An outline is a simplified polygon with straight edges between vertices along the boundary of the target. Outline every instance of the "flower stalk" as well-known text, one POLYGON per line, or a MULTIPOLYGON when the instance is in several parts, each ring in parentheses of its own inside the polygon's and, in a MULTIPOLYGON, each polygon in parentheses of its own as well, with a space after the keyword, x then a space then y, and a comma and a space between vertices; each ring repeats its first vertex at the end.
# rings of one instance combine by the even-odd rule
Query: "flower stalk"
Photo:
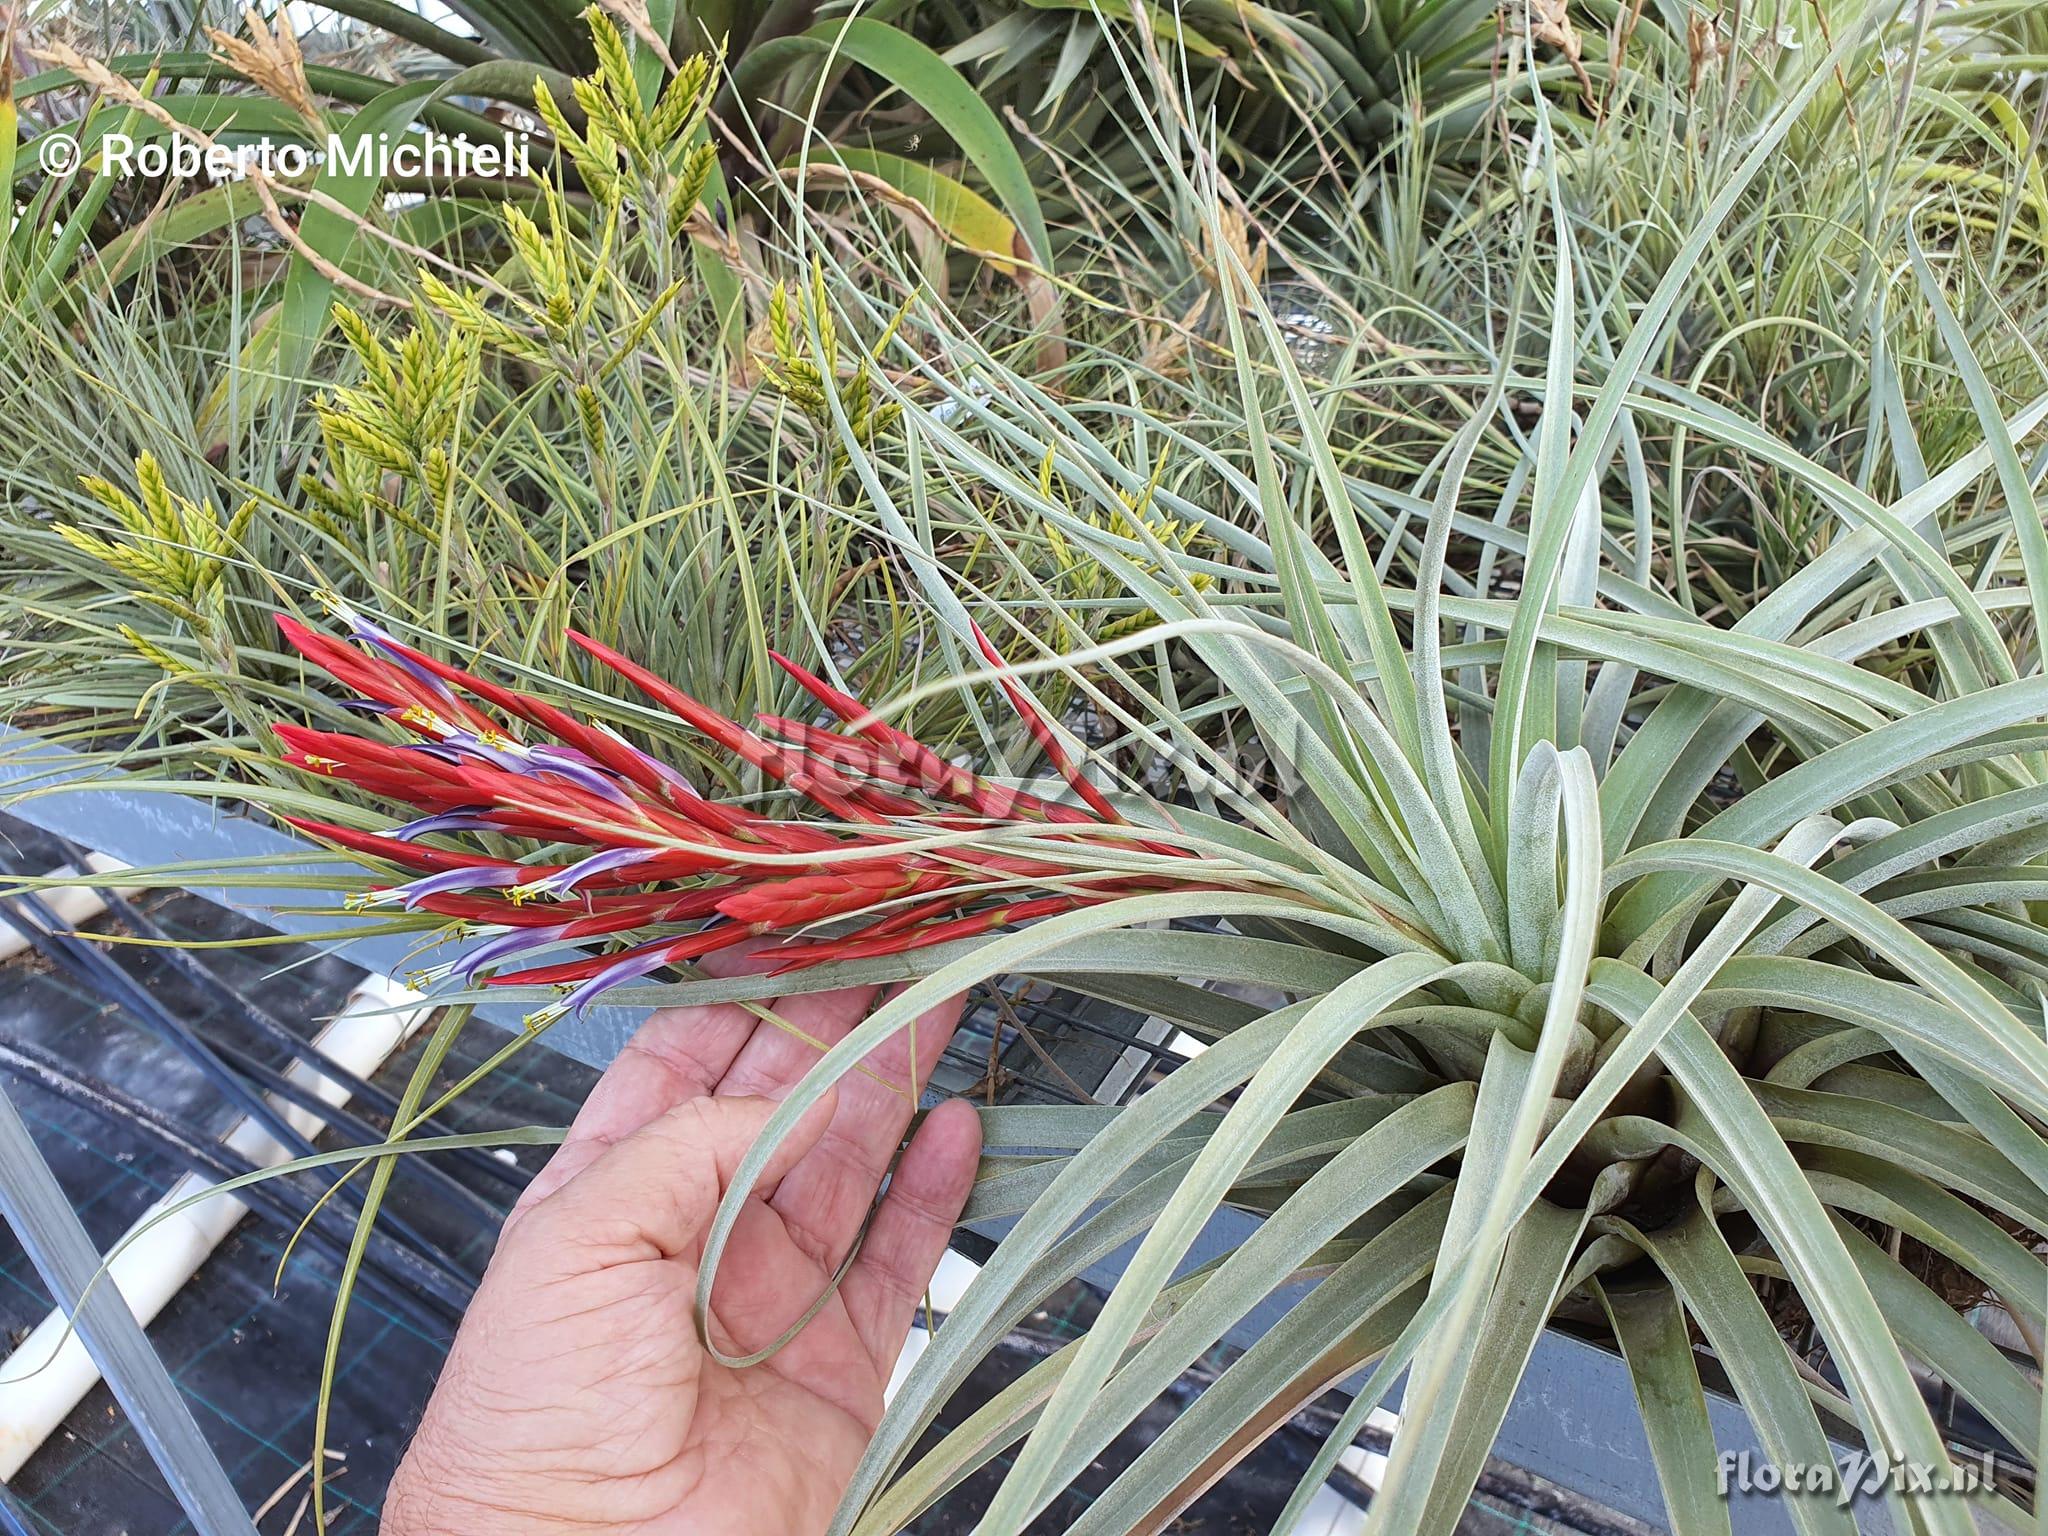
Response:
MULTIPOLYGON (((353 644, 280 616, 282 634, 301 655, 358 694, 351 706, 392 728, 398 740, 277 723, 288 764, 405 810, 405 819, 381 833, 305 817, 283 818, 303 833, 411 877, 370 887, 349 904, 430 912, 491 937, 439 973, 501 985, 557 985, 570 990, 526 1020, 534 1028, 581 1008, 608 989, 762 935, 782 937, 777 971, 916 950, 1150 889, 1202 887, 1185 872, 1186 850, 1137 833, 1066 751, 1020 688, 1004 690, 1082 806, 999 785, 953 763, 792 661, 775 658, 837 726, 763 714, 755 730, 722 716, 610 647, 572 630, 571 641, 659 708, 808 803, 816 819, 779 819, 699 794, 678 772, 607 727, 416 650, 336 602, 353 644), (1170 860, 1159 869, 1101 867, 1092 854, 1112 849, 1170 860), (511 857, 444 843, 482 834, 533 845, 511 857), (603 951, 537 964, 540 950, 601 942, 603 951), (989 845, 1029 828, 1026 853, 989 845)), ((985 657, 1002 664, 986 636, 976 635, 985 657)))

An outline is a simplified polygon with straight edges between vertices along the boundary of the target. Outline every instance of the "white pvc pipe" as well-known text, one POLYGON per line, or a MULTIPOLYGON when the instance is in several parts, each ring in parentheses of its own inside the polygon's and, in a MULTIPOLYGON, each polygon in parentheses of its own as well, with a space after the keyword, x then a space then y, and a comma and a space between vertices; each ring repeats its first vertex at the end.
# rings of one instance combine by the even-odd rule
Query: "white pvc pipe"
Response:
MULTIPOLYGON (((105 912, 106 902, 102 890, 91 886, 75 885, 42 889, 34 893, 60 918, 74 927, 105 912)), ((30 948, 30 938, 12 928, 0 926, 0 963, 30 948)), ((104 874, 127 869, 131 866, 97 853, 89 853, 86 858, 88 870, 96 874, 104 874)), ((51 872, 54 878, 76 873, 74 866, 67 865, 51 872)), ((116 887, 123 896, 134 895, 138 888, 116 887)))
MULTIPOLYGON (((248 1209, 230 1195, 219 1196, 172 1215, 134 1237, 159 1211, 212 1187, 213 1181, 188 1172, 137 1222, 100 1283, 115 1283, 138 1321, 147 1326, 240 1220, 248 1209)), ((61 1311, 52 1311, 0 1366, 0 1482, 9 1481, 99 1379, 98 1370, 61 1311)), ((314 1039, 322 1055, 361 1078, 371 1077, 431 1013, 421 994, 385 978, 369 977, 351 993, 339 1015, 314 1039)), ((244 1117, 225 1138, 226 1145, 259 1168, 288 1162, 290 1153, 257 1123, 244 1117)), ((305 1061, 295 1061, 285 1075, 332 1106, 346 1102, 348 1091, 305 1061)), ((312 1111, 271 1098, 271 1103, 294 1129, 311 1138, 322 1124, 312 1111)))

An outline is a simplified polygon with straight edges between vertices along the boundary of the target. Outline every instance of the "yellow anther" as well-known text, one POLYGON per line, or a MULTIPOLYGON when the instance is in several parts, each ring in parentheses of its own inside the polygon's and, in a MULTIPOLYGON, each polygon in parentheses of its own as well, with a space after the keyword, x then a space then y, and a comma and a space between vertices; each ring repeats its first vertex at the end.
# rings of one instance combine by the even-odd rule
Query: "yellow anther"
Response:
POLYGON ((551 1004, 524 1016, 521 1023, 531 1033, 551 1024, 567 1013, 567 1008, 559 1004, 551 1004))

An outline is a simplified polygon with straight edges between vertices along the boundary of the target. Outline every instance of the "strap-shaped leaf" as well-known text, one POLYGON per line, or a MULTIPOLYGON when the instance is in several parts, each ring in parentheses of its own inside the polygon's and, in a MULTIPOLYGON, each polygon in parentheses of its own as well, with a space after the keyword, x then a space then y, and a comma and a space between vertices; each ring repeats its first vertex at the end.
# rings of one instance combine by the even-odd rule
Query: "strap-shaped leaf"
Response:
MULTIPOLYGON (((1320 1165, 1345 1150, 1402 1107, 1403 1101, 1390 1098, 1378 1100, 1347 1100, 1304 1108, 1284 1117, 1247 1168, 1263 1171, 1307 1163, 1320 1165)), ((1060 1175, 1065 1158, 1047 1155, 979 1177, 963 1220, 982 1221, 1025 1212, 1060 1175)), ((1146 1185, 1169 1168, 1183 1171, 1223 1122, 1221 1113, 1194 1116, 1178 1133, 1161 1139, 1101 1191, 1104 1198, 1119 1197, 1146 1185)), ((1029 1140, 1042 1121, 1036 1110, 983 1110, 985 1148, 1011 1136, 1029 1140), (1032 1118, 1019 1130, 1010 1130, 1020 1112, 1032 1118)), ((1079 1152, 1115 1120, 1118 1110, 1106 1105, 1100 1111, 1080 1110, 1092 1128, 1069 1146, 1063 1133, 1045 1142, 1079 1152)), ((1064 1105, 1053 1112, 1068 1113, 1064 1105)))
MULTIPOLYGON (((1058 1472, 1061 1447, 1109 1376, 1114 1363, 1224 1193, 1271 1128, 1340 1044, 1398 999, 1456 968, 1422 956, 1396 956, 1369 968, 1307 1007, 1282 1043, 1259 1066, 1130 1261, 1069 1370, 981 1520, 983 1536, 1012 1536, 1023 1528, 1058 1472)), ((1196 1060, 1198 1065, 1252 1036, 1243 1031, 1196 1060)))
POLYGON ((1624 1355, 1657 1472, 1672 1536, 1732 1536, 1728 1502, 1713 1475, 1717 1447, 1698 1374, 1684 1308, 1674 1290, 1660 1286, 1620 1292, 1594 1287, 1624 1355))
MULTIPOLYGON (((2038 1108, 2048 1103, 2048 1047, 1979 982, 1915 933, 1862 898, 1800 863, 1776 854, 1703 835, 1630 853, 1610 867, 1609 880, 1619 883, 1638 873, 1653 873, 1631 892, 1631 900, 1661 877, 1656 871, 1701 871, 1749 882, 1753 888, 1772 891, 1821 912, 1845 931, 1873 947, 1972 1022, 1978 1032, 1980 1047, 2003 1054, 2018 1079, 2032 1086, 2026 1102, 2038 1108)), ((2016 683, 1960 702, 1971 703, 2029 685, 2016 683)), ((1924 716, 1899 723, 1908 727, 1924 716)))
POLYGON ((2016 1444, 2024 1444, 2037 1427, 2042 1409, 2041 1391, 1951 1305, 1848 1222, 1838 1217, 1835 1227, 1906 1351, 1942 1377, 1981 1412, 1996 1429, 2016 1444))
MULTIPOLYGON (((1359 972, 1360 963, 1337 954, 1236 935, 1187 930, 1126 930, 1105 932, 1100 908, 1095 923, 1071 925, 1057 943, 1034 945, 1032 954, 1019 960, 1017 973, 1073 978, 1099 974, 1147 976, 1163 974, 1210 981, 1229 981, 1306 992, 1326 992, 1359 972)), ((689 1006, 764 999, 843 987, 913 981, 934 970, 981 954, 987 946, 979 939, 929 947, 920 957, 883 957, 811 967, 788 975, 728 977, 619 990, 620 1001, 643 1006, 689 1006)), ((1286 916, 1302 915, 1283 903, 1261 901, 1244 904, 1243 910, 1286 916)), ((1238 911, 1238 902, 1211 898, 1203 915, 1216 915, 1224 904, 1238 911)))
MULTIPOLYGON (((1832 1465, 1833 1453, 1784 1343, 1716 1225, 1703 1213, 1648 1235, 1619 1220, 1605 1219, 1599 1224, 1624 1232, 1654 1259, 1677 1290, 1687 1314, 1697 1323, 1737 1392, 1768 1461, 1778 1467, 1832 1465)), ((1783 1505, 1802 1536, 1854 1536, 1855 1523, 1828 1493, 1786 1493, 1783 1505)))
POLYGON ((1046 1486, 1051 1493, 1067 1485, 1137 1416, 1272 1288, 1274 1277, 1287 1274, 1316 1250, 1464 1143, 1475 1099, 1470 1085, 1455 1084, 1407 1103, 1351 1142, 1290 1193, 1282 1205, 1216 1267, 1216 1284, 1180 1308, 1172 1320, 1105 1382, 1062 1444, 1046 1486))
MULTIPOLYGON (((335 285, 333 278, 297 252, 287 279, 280 313, 277 364, 287 377, 303 374, 315 343, 328 326, 335 285)), ((350 145, 376 141, 403 129, 437 91, 437 82, 427 81, 393 87, 362 107, 335 130, 339 140, 350 145)), ((326 261, 344 270, 361 231, 334 208, 317 203, 309 205, 298 226, 302 240, 326 261)), ((352 171, 338 158, 323 164, 313 187, 360 217, 364 215, 383 178, 373 170, 352 171)))
MULTIPOLYGON (((1703 1125, 1691 1133, 1694 1150, 1740 1195, 1785 1262, 1829 1344, 1872 1444, 1892 1461, 1942 1465, 1946 1449, 1872 1296, 1848 1259, 1827 1216, 1787 1146, 1711 1037, 1688 1014, 1676 1022, 1658 1048, 1703 1125)), ((1932 1501, 1916 1506, 1912 1514, 1930 1531, 1968 1536, 1967 1514, 1932 1501)), ((1657 987, 1646 975, 1616 972, 1617 992, 1624 994, 1624 1016, 1634 1016, 1655 998, 1657 987)))
POLYGON ((2037 1329, 2048 1323, 2048 1264, 1979 1210, 1929 1180, 1872 1156, 1832 1148, 1811 1152, 1806 1160, 1809 1180, 1824 1203, 1897 1228, 1982 1279, 2009 1309, 2030 1319, 2037 1329))
POLYGON ((872 177, 909 202, 936 230, 966 249, 989 257, 998 271, 1011 272, 1018 226, 984 196, 929 163, 882 151, 821 143, 784 161, 785 170, 795 167, 839 169, 853 175, 872 177))
POLYGON ((1949 304, 1909 224, 1905 236, 1914 273, 1935 320, 1945 346, 1962 379, 1981 432, 1983 445, 1989 450, 2021 554, 2033 615, 2037 649, 2048 632, 2048 531, 2044 531, 2031 480, 2006 429, 1994 388, 1949 304))
POLYGON ((925 44, 885 22, 859 16, 822 23, 794 36, 775 38, 749 49, 734 70, 735 89, 749 100, 801 58, 843 58, 875 71, 924 109, 987 181, 998 201, 1025 234, 1029 255, 1043 265, 1051 265, 1051 241, 1031 178, 1002 123, 961 74, 925 44))
MULTIPOLYGON (((1469 1362, 1449 1415, 1440 1456, 1431 1474, 1418 1531, 1449 1533, 1456 1529, 1514 1397, 1541 1332, 1548 1325, 1560 1282, 1569 1268, 1585 1225, 1585 1214, 1538 1201, 1518 1222, 1508 1243, 1484 1316, 1472 1339, 1469 1362)), ((1374 1507, 1384 1507, 1382 1530, 1406 1530, 1392 1487, 1384 1485, 1374 1507)), ((1396 1436, 1396 1450, 1402 1434, 1428 1435, 1432 1427, 1424 1418, 1410 1419, 1404 1412, 1402 1430, 1396 1436)))
MULTIPOLYGON (((1500 676, 1491 778, 1495 800, 1505 800, 1523 757, 1549 718, 1539 701, 1544 695, 1544 679, 1535 668, 1539 616, 1550 608, 1573 519, 1609 450, 1609 438, 1624 408, 1624 398, 1664 336, 1666 326, 1695 277, 1695 269, 1722 222, 1754 177, 1763 169, 1831 71, 1858 40, 1862 27, 1851 27, 1830 51, 1829 58, 1792 92, 1754 138, 1740 163, 1731 169, 1673 257, 1652 296, 1634 316, 1629 336, 1593 399, 1568 457, 1544 483, 1532 512, 1530 549, 1523 579, 1523 593, 1500 676)), ((1569 361, 1577 343, 1574 325, 1555 326, 1545 427, 1562 435, 1568 421, 1569 361)), ((1573 294, 1566 269, 1560 261, 1559 312, 1571 316, 1573 294)), ((1555 162, 1545 159, 1554 178, 1555 162)))
POLYGON ((1754 1083, 1751 1091, 1760 1108, 1769 1115, 1780 1139, 1887 1156, 1898 1165, 1930 1177, 2007 1213, 2012 1219, 2037 1227, 2048 1221, 2048 1198, 2021 1170, 1995 1148, 1964 1131, 1893 1108, 1841 1095, 1754 1083))
POLYGON ((1149 1536, 1169 1529, 1184 1509, 1296 1413, 1380 1355, 1411 1322, 1448 1213, 1450 1193, 1444 1190, 1399 1216, 1270 1328, 1155 1440, 1076 1521, 1069 1536, 1149 1536))

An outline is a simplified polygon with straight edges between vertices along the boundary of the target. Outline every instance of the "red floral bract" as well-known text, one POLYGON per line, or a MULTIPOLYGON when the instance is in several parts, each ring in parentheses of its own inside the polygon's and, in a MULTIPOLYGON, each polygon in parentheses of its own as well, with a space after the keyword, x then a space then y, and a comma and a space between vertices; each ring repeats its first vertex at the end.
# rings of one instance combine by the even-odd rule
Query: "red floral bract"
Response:
MULTIPOLYGON (((411 734, 401 742, 282 724, 274 728, 292 765, 422 813, 382 834, 294 816, 286 822, 333 845, 415 874, 351 900, 358 907, 394 904, 439 914, 492 935, 447 970, 494 984, 558 984, 574 989, 533 1023, 579 1008, 605 989, 763 934, 789 934, 824 921, 852 925, 827 937, 795 940, 777 951, 779 972, 837 959, 891 954, 962 938, 1169 883, 1156 875, 1104 874, 1060 857, 1078 841, 1172 856, 1180 850, 1130 831, 1108 798, 1082 775, 1028 695, 1005 680, 1005 693, 1082 807, 986 781, 868 712, 860 702, 779 655, 774 658, 842 728, 762 715, 762 734, 723 717, 606 645, 571 630, 570 640, 675 718, 811 803, 826 820, 779 820, 701 796, 681 775, 613 730, 424 654, 344 609, 355 645, 280 616, 280 629, 300 654, 361 695, 353 705, 411 734), (549 853, 511 859, 418 841, 480 833, 533 841, 549 853), (976 845, 971 834, 1032 824, 1045 828, 1022 856, 976 845), (537 966, 535 951, 583 940, 628 945, 537 966), (934 848, 933 834, 970 834, 934 848)), ((977 632, 983 654, 1000 666, 996 650, 977 632)))

